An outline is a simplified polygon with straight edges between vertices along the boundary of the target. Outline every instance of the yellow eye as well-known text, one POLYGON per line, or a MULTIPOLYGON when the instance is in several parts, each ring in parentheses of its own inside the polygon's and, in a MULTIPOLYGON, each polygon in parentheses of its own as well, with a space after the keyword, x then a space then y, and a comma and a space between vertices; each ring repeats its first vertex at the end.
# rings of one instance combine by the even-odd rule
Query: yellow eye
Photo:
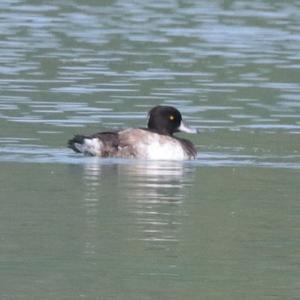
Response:
POLYGON ((173 121, 175 118, 172 114, 171 116, 170 114, 169 119, 173 121))

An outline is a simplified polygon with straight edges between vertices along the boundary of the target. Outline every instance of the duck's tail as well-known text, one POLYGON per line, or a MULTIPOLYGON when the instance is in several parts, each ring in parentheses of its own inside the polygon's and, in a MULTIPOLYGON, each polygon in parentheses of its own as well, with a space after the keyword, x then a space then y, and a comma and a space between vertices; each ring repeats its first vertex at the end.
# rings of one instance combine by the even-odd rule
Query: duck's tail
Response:
POLYGON ((82 153, 86 155, 93 156, 99 155, 101 151, 101 142, 99 139, 86 136, 82 135, 75 135, 73 138, 68 141, 68 147, 78 153, 82 153))
POLYGON ((84 140, 85 136, 81 135, 75 135, 72 139, 68 140, 68 147, 75 151, 76 152, 81 153, 81 148, 83 143, 84 145, 84 140))
POLYGON ((118 134, 110 132, 103 132, 90 136, 76 135, 68 141, 68 147, 72 149, 78 153, 82 153, 89 156, 103 156, 101 157, 114 156, 118 149, 118 134))

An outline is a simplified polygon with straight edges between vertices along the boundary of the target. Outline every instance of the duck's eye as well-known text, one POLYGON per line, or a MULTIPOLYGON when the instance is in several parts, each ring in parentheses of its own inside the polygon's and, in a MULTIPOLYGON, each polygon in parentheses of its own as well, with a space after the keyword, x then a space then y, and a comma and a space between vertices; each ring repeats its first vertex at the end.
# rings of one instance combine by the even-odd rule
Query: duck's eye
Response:
POLYGON ((175 118, 174 115, 170 115, 169 118, 172 122, 175 118))

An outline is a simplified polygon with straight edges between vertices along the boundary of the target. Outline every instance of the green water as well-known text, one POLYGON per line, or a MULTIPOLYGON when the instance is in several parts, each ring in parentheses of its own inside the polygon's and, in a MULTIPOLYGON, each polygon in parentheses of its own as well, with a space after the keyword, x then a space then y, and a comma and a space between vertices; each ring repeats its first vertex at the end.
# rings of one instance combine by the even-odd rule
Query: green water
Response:
POLYGON ((3 164, 0 178, 3 185, 2 193, 0 226, 1 230, 1 265, 0 278, 2 299, 199 299, 292 299, 297 299, 299 291, 299 233, 298 172, 285 170, 260 168, 200 167, 170 163, 160 164, 151 163, 104 165, 91 161, 84 165, 44 164, 21 164, 15 163, 3 164))
POLYGON ((299 186, 300 164, 300 55, 300 6, 296 0, 277 3, 266 1, 151 1, 54 1, 50 3, 20 0, 2 0, 0 6, 0 299, 57 299, 126 299, 130 300, 185 299, 279 299, 300 299, 300 223, 299 186), (156 104, 175 105, 182 113, 187 123, 201 131, 197 136, 182 135, 193 141, 199 151, 197 159, 191 162, 154 162, 85 158, 72 152, 64 146, 74 133, 92 133, 103 130, 145 125, 147 111, 156 104))

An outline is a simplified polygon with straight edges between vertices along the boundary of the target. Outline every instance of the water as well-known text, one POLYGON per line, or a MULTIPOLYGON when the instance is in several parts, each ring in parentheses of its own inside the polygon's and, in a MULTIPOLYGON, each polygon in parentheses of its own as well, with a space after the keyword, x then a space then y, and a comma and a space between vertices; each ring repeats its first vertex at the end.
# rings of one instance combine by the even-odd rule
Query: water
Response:
POLYGON ((300 85, 300 6, 296 0, 279 3, 264 1, 151 1, 55 1, 43 3, 27 0, 5 0, 0 2, 0 187, 0 299, 7 299, 231 299, 299 299, 300 291, 299 253, 300 247, 299 235, 300 111, 299 99, 300 85), (179 163, 162 163, 112 159, 82 158, 65 147, 67 140, 75 133, 91 133, 110 128, 117 129, 145 124, 146 112, 156 104, 174 105, 179 108, 188 124, 199 129, 201 133, 196 136, 186 136, 196 144, 199 151, 196 161, 179 163))

